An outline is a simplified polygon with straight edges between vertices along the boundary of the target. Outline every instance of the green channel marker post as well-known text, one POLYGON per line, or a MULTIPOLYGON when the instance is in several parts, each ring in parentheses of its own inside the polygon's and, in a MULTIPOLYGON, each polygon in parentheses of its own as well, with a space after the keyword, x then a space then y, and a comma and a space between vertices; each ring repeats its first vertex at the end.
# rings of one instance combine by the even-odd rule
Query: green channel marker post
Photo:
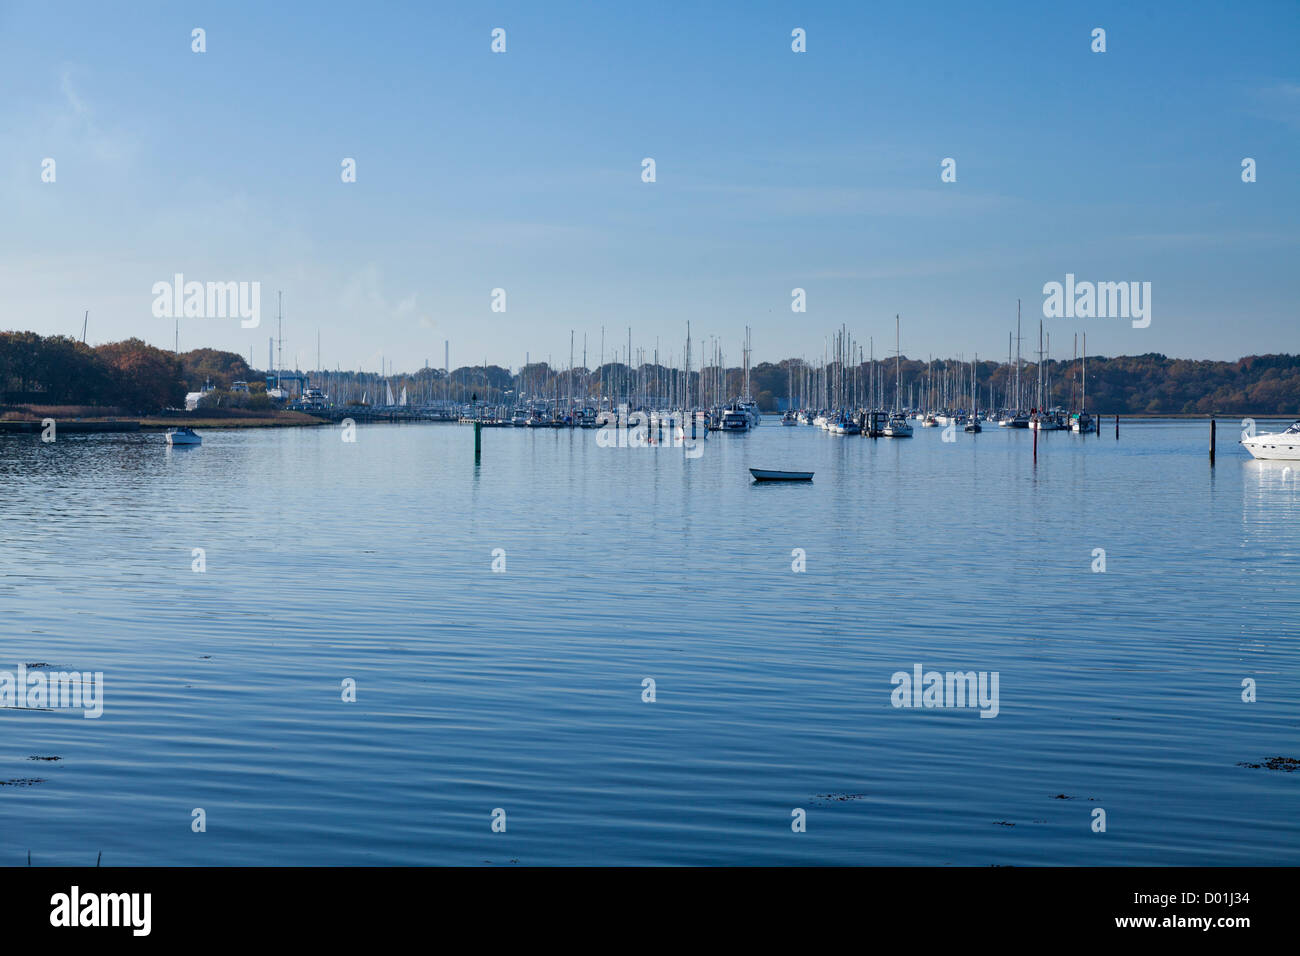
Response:
POLYGON ((481 421, 477 420, 474 423, 474 452, 475 464, 479 463, 481 456, 481 429, 482 425, 481 421))

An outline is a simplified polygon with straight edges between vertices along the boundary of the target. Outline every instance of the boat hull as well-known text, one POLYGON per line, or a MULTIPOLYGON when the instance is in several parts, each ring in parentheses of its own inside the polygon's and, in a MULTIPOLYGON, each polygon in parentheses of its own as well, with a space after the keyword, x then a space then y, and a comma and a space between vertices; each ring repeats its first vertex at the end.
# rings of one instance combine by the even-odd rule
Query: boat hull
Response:
POLYGON ((812 481, 814 472, 801 472, 770 470, 751 468, 749 470, 755 481, 763 482, 772 481, 812 481))
POLYGON ((1254 458, 1261 460, 1277 460, 1300 461, 1300 440, 1290 435, 1270 435, 1264 434, 1240 441, 1242 445, 1254 458))

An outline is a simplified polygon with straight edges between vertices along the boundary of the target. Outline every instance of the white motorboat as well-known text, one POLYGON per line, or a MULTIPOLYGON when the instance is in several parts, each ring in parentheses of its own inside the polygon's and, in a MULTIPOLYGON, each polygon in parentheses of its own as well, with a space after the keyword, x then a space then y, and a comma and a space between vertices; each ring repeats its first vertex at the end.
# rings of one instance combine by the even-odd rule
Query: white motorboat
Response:
POLYGON ((200 445, 202 440, 200 436, 190 428, 182 426, 182 427, 170 429, 166 432, 166 441, 169 445, 178 446, 193 446, 200 445))
POLYGON ((1029 428, 1030 422, 1030 418, 1028 414, 1021 412, 1009 413, 999 421, 999 426, 1009 428, 1020 428, 1025 429, 1029 428))
POLYGON ((782 426, 794 426, 798 425, 798 420, 794 411, 790 410, 783 415, 781 422, 782 426))
POLYGON ((828 429, 834 434, 845 435, 855 435, 860 434, 861 429, 858 423, 846 415, 843 415, 833 420, 828 429))
POLYGON ((751 419, 745 411, 733 405, 722 412, 719 422, 719 429, 725 432, 746 432, 751 426, 751 419))
POLYGON ((1259 434, 1243 439, 1239 441, 1254 458, 1265 460, 1300 460, 1300 420, 1296 420, 1284 432, 1259 434))
POLYGON ((897 438, 908 437, 913 437, 913 427, 907 422, 906 418, 899 413, 893 413, 881 433, 885 437, 897 438))

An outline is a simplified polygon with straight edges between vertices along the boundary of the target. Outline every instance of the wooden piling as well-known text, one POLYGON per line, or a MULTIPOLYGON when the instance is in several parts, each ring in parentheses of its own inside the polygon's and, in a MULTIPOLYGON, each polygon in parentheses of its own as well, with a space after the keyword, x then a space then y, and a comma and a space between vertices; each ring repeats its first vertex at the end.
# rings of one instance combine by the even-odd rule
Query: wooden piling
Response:
POLYGON ((1031 429, 1033 433, 1033 461, 1036 466, 1037 454, 1038 435, 1039 429, 1033 427, 1033 423, 1031 421, 1031 429))
POLYGON ((1118 440, 1119 438, 1119 425, 1120 419, 1118 414, 1116 414, 1115 419, 1115 439, 1118 440))
POLYGON ((474 421, 474 453, 475 463, 479 463, 481 456, 481 434, 482 424, 481 420, 474 421))
POLYGON ((1216 440, 1216 422, 1214 418, 1211 418, 1210 427, 1209 454, 1209 463, 1212 468, 1215 464, 1216 440))

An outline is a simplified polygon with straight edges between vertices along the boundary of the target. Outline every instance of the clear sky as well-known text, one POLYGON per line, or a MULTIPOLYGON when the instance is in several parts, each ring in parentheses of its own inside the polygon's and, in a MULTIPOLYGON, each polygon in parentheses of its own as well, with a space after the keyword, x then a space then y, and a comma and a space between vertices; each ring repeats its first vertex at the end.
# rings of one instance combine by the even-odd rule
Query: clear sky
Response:
POLYGON ((284 364, 314 367, 318 331, 324 366, 377 370, 381 352, 400 371, 441 362, 449 338, 452 364, 567 361, 571 328, 595 365, 602 336, 680 356, 688 319, 698 345, 716 335, 735 364, 745 324, 752 325, 756 360, 821 356, 826 338, 844 322, 879 354, 893 347, 894 313, 901 313, 904 354, 1005 356, 1019 296, 1034 348, 1046 281, 1150 281, 1152 324, 1139 330, 1123 319, 1047 319, 1057 357, 1071 353, 1073 333, 1087 330, 1089 352, 1220 358, 1300 348, 1300 2, 1257 3, 516 3, 0 2, 0 327, 79 335, 87 308, 91 343, 135 336, 171 348, 174 320, 152 315, 152 285, 182 272, 188 280, 261 282, 262 327, 212 317, 181 320, 180 346, 235 349, 265 367, 278 290, 284 290, 284 364), (790 311, 792 288, 806 289, 807 313, 790 311), (939 181, 943 158, 956 159, 957 182, 939 181), (1242 158, 1256 159, 1257 182, 1242 183, 1242 158), (506 289, 506 313, 490 311, 492 289, 506 289), (343 158, 356 159, 357 182, 341 182, 343 158), (206 30, 206 53, 191 52, 193 27, 206 30), (791 52, 793 28, 805 29, 807 53, 791 52), (1091 51, 1093 28, 1106 29, 1106 53, 1091 51), (495 27, 506 29, 506 53, 490 51, 495 27), (656 183, 642 182, 642 158, 656 160, 656 183), (42 182, 42 159, 56 160, 56 182, 42 182))

